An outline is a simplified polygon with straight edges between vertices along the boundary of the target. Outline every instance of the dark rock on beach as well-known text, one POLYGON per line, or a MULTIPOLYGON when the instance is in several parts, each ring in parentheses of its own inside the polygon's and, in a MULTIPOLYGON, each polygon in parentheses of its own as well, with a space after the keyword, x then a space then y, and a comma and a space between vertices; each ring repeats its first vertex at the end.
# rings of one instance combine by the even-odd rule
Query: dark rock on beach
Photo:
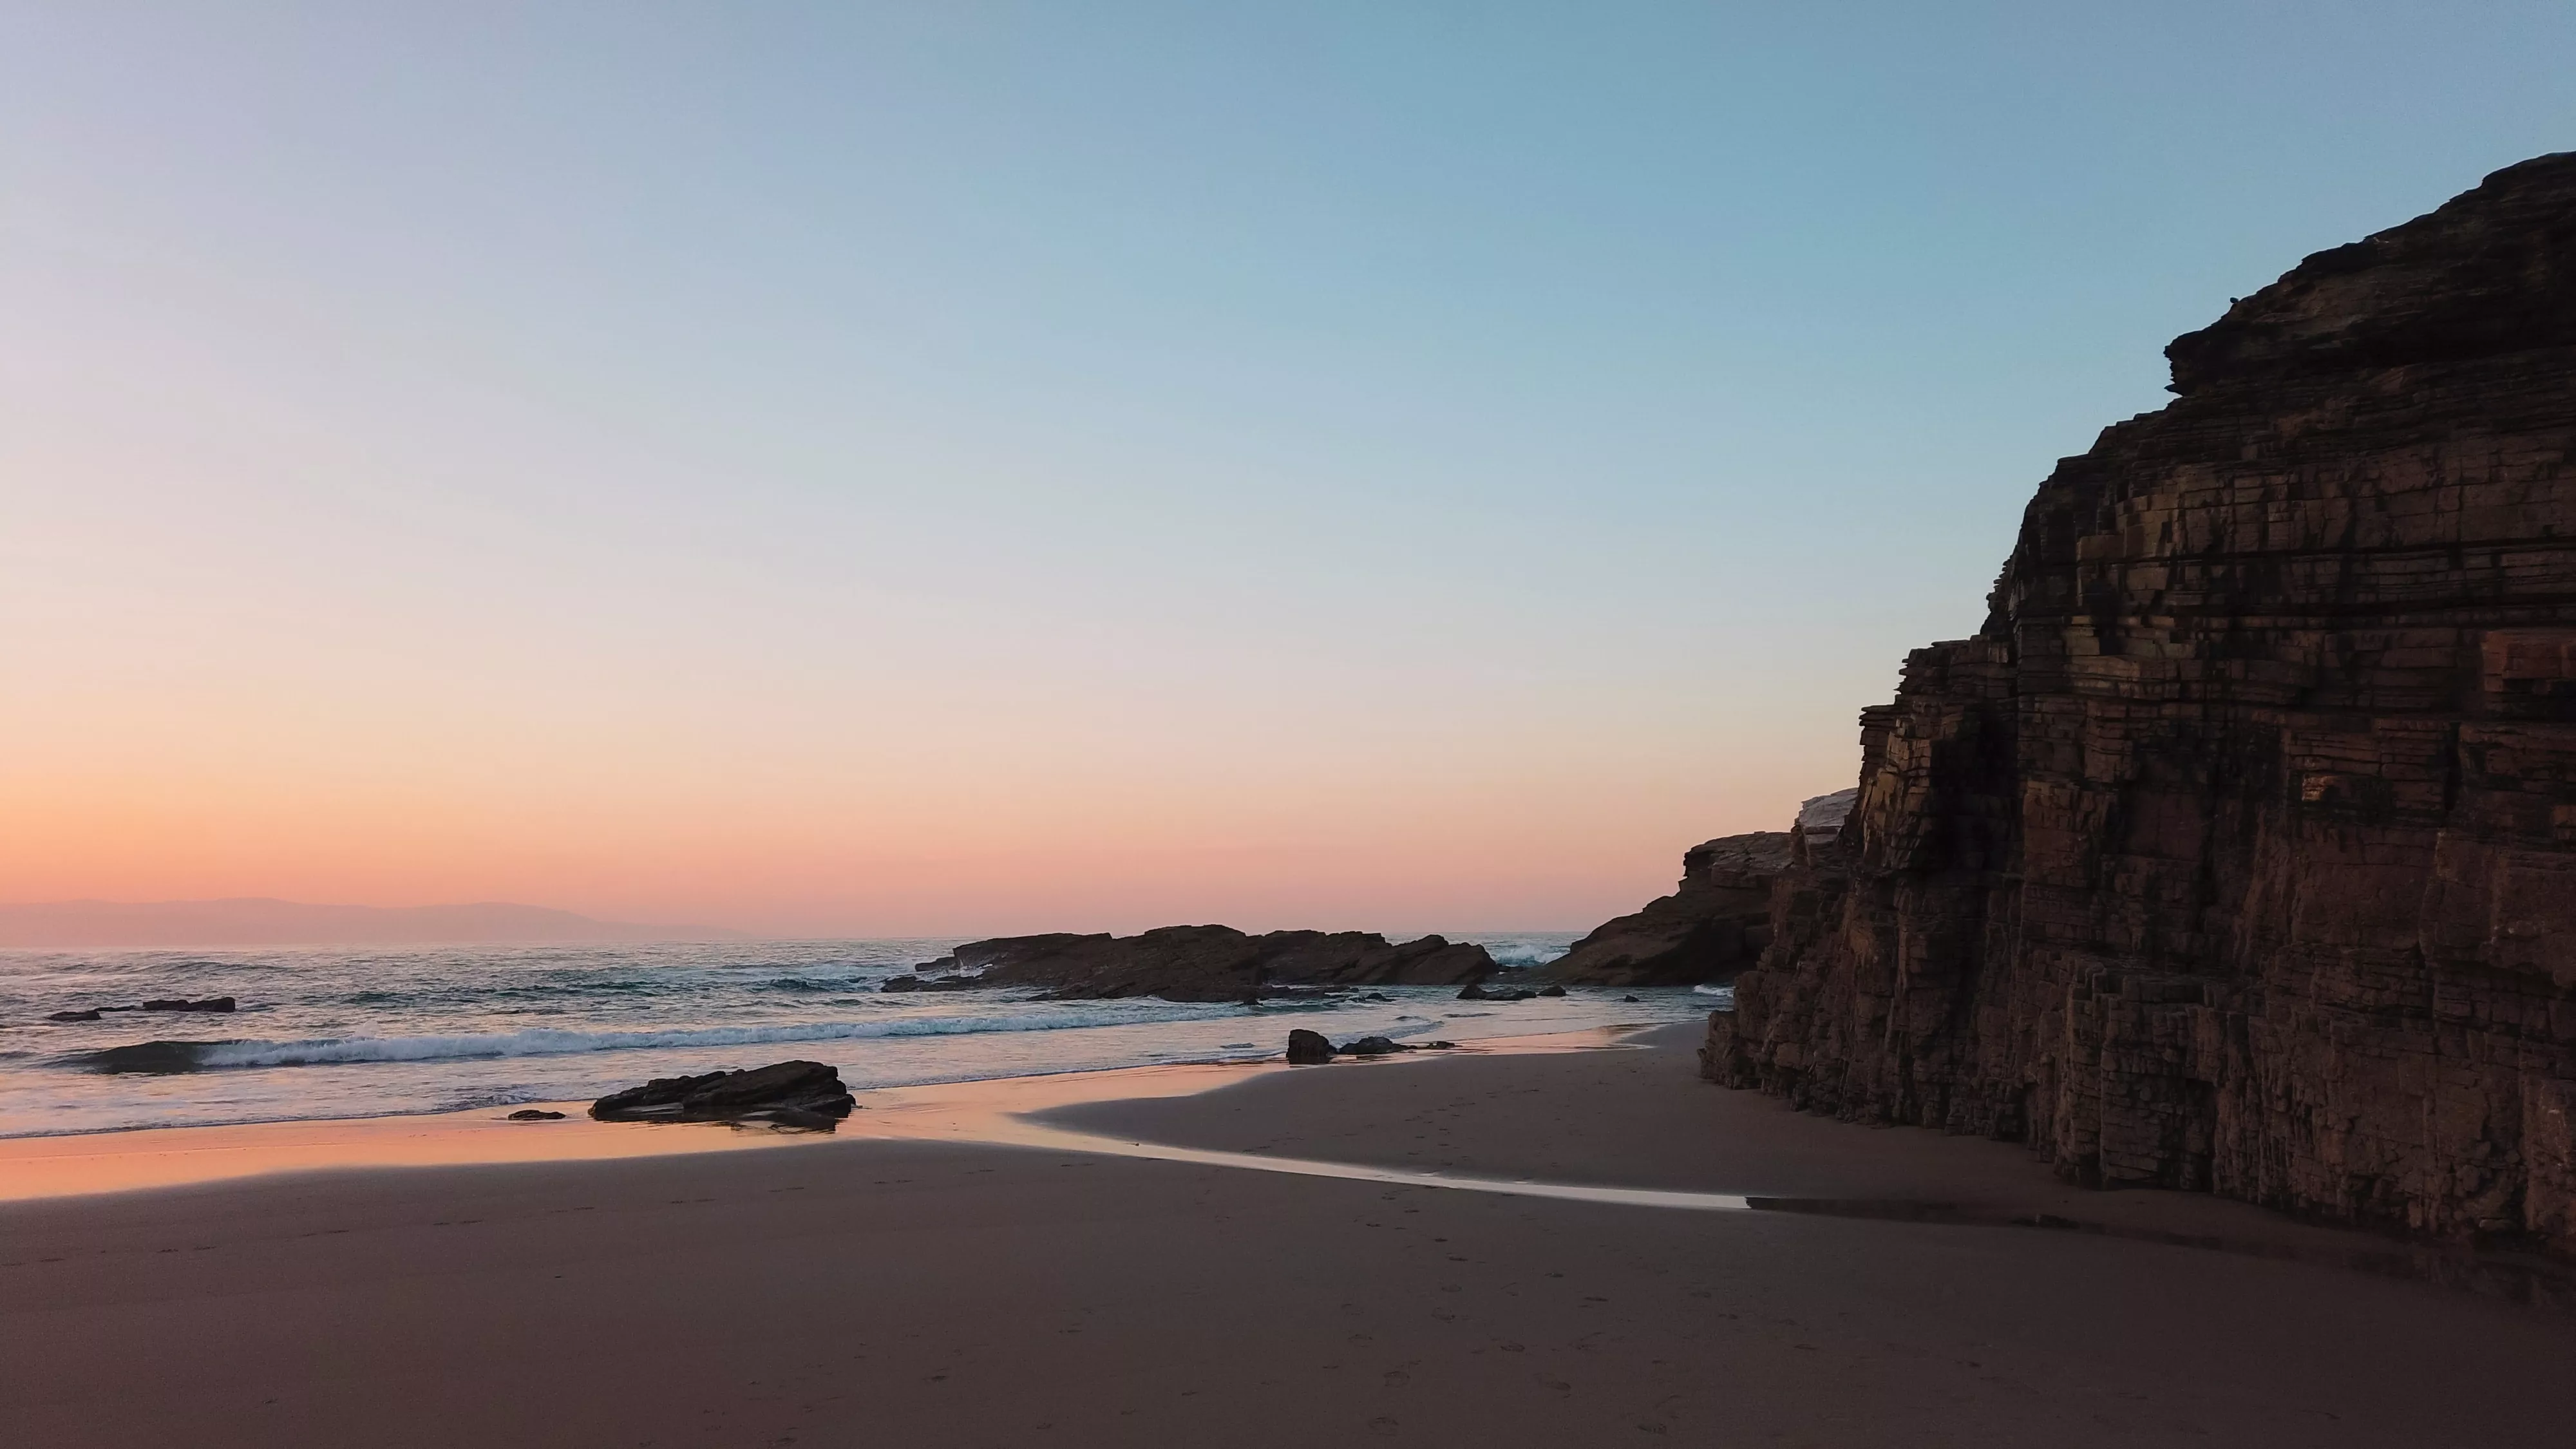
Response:
POLYGON ((1337 1048, 1322 1034, 1299 1028, 1290 1032, 1286 1060, 1292 1064, 1322 1064, 1331 1062, 1338 1056, 1373 1057, 1427 1050, 1451 1050, 1456 1043, 1443 1040, 1420 1043, 1402 1043, 1382 1035, 1365 1036, 1337 1048))
POLYGON ((92 1009, 54 1012, 47 1017, 48 1022, 94 1022, 103 1019, 100 1009, 92 1009))
POLYGON ((1335 1049, 1331 1042, 1319 1033, 1304 1029, 1296 1029, 1289 1033, 1285 1059, 1292 1064, 1318 1064, 1329 1063, 1335 1055, 1335 1049))
POLYGON ((1254 936, 1219 925, 1165 927, 1132 936, 1054 934, 986 940, 959 946, 951 960, 986 985, 1043 987, 1058 1000, 1103 999, 1150 995, 1173 1001, 1238 1001, 1314 988, 1390 985, 1453 985, 1481 980, 1495 965, 1483 947, 1433 936, 1392 944, 1379 934, 1358 932, 1280 931, 1254 936))
POLYGON ((856 1108, 834 1067, 799 1059, 756 1069, 651 1080, 645 1085, 599 1098, 588 1115, 602 1121, 767 1122, 783 1126, 827 1130, 856 1108))
POLYGON ((1859 802, 1847 831, 1773 883, 1770 948, 1710 1024, 1706 1075, 1852 1120, 1921 1124, 2023 1143, 2077 1182, 2210 1191, 2307 1215, 2576 1257, 2576 153, 2510 166, 2430 214, 2307 260, 2167 349, 2177 401, 2112 427, 2039 486, 1976 636, 1915 651, 1894 702, 1862 712, 1859 802))
POLYGON ((1458 992, 1457 999, 1470 1001, 1513 1002, 1533 999, 1540 994, 1537 990, 1526 988, 1489 988, 1478 983, 1470 983, 1458 992))
POLYGON ((507 1121, 539 1121, 564 1120, 567 1116, 563 1112, 539 1109, 520 1109, 507 1114, 507 1121))

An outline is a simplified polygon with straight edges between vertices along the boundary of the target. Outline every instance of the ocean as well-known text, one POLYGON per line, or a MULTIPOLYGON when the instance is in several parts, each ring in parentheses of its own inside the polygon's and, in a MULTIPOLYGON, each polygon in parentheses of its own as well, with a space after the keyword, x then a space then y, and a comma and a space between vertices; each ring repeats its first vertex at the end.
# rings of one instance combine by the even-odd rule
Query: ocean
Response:
MULTIPOLYGON (((1249 1006, 1158 1001, 1043 1002, 1031 991, 879 994, 877 985, 958 944, 939 939, 645 945, 0 952, 0 1136, 427 1113, 593 1098, 652 1077, 746 1067, 798 1056, 834 1064, 853 1089, 1276 1055, 1293 1026, 1332 1036, 1463 1040, 1695 1018, 1723 1000, 1687 989, 1592 990, 1512 1004, 1457 1001, 1454 988, 1380 988, 1389 1003, 1320 999, 1249 1006), (227 994, 240 1003, 233 1014, 108 1012, 95 1022, 48 1022, 52 1012, 227 994), (149 1043, 161 1071, 102 1071, 100 1053, 149 1043)), ((1506 967, 1534 966, 1563 953, 1574 935, 1453 936, 1482 942, 1506 967)))

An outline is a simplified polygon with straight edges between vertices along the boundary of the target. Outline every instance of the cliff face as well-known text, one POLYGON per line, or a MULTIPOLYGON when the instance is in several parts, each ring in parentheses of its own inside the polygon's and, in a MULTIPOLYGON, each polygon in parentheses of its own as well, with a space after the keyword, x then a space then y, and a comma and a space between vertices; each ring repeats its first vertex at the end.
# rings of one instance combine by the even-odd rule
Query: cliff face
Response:
POLYGON ((2202 1189, 2320 1216, 2576 1253, 2576 464, 2576 154, 2513 166, 2424 218, 2317 256, 2170 348, 2176 403, 2106 430, 2092 452, 2063 462, 2033 499, 1978 636, 1915 652, 1894 704, 1865 712, 1860 802, 1841 838, 1775 888, 1773 944, 1710 1029, 1707 1074, 1853 1119, 1915 1123, 2027 1142, 2081 1181, 2202 1189))
POLYGON ((1566 954, 1531 973, 1536 978, 1565 983, 1620 987, 1685 985, 1726 981, 1754 964, 1771 941, 1774 884, 1811 850, 1836 838, 1858 794, 1849 789, 1805 801, 1790 831, 1756 832, 1710 840, 1685 852, 1677 889, 1634 912, 1606 922, 1572 945, 1566 954))
POLYGON ((1710 840, 1685 852, 1681 877, 1674 893, 1654 899, 1638 911, 1604 923, 1531 975, 1556 982, 1613 986, 1683 985, 1723 980, 1752 965, 1769 942, 1770 888, 1790 862, 1790 832, 1758 832, 1710 840))

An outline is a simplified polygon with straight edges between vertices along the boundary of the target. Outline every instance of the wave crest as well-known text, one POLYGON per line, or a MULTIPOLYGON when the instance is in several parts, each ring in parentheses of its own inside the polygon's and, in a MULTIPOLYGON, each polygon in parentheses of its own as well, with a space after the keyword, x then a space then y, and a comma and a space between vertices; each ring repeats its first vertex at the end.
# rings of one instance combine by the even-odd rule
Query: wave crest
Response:
POLYGON ((1488 954, 1499 967, 1516 969, 1543 965, 1554 961, 1568 953, 1569 947, 1563 944, 1530 942, 1485 943, 1488 954))
MULTIPOLYGON (((694 1047, 1037 1031, 1136 1023, 1134 1013, 1115 1009, 992 1016, 927 1017, 866 1021, 779 1023, 726 1027, 618 1031, 530 1030, 517 1033, 334 1038, 284 1042, 257 1040, 147 1042, 84 1054, 78 1063, 98 1072, 182 1072, 199 1070, 560 1055, 649 1048, 694 1047)), ((1240 1008, 1216 1005, 1190 1017, 1220 1016, 1240 1008)))

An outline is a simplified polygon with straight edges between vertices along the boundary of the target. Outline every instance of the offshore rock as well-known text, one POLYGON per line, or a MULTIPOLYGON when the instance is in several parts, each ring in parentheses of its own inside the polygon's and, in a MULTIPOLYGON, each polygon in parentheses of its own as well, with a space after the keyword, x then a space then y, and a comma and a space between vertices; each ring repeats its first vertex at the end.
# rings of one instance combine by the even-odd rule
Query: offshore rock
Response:
POLYGON ((2077 1181, 2205 1190, 2324 1218, 2576 1255, 2576 374, 2576 154, 2512 166, 2425 217, 2314 257, 2168 349, 2177 402, 2112 428, 2040 486, 1977 636, 1912 654, 1895 702, 1863 712, 1860 800, 1846 828, 1774 885, 1771 946, 1711 1024, 1704 1071, 1847 1119, 1920 1124, 2026 1142, 2077 1181))
POLYGON ((925 978, 907 974, 893 977, 882 983, 878 989, 882 993, 958 991, 978 988, 988 984, 975 976, 954 976, 925 978))
POLYGON ((589 1110, 591 1118, 606 1121, 770 1122, 789 1127, 828 1130, 855 1108, 855 1102, 833 1067, 798 1059, 746 1071, 729 1071, 662 1079, 598 1099, 589 1110))
POLYGON ((103 1073, 173 1074, 203 1069, 207 1050, 233 1044, 229 1041, 156 1040, 99 1049, 77 1059, 88 1070, 103 1073))
POLYGON ((1035 986, 1049 988, 1054 999, 1106 999, 1151 995, 1174 1001, 1254 1000, 1276 987, 1451 985, 1480 980, 1495 968, 1483 946, 1450 942, 1436 935, 1396 944, 1372 932, 1280 931, 1254 936, 1221 925, 1160 927, 1133 937, 1061 934, 992 939, 957 947, 952 962, 987 986, 1035 986))

